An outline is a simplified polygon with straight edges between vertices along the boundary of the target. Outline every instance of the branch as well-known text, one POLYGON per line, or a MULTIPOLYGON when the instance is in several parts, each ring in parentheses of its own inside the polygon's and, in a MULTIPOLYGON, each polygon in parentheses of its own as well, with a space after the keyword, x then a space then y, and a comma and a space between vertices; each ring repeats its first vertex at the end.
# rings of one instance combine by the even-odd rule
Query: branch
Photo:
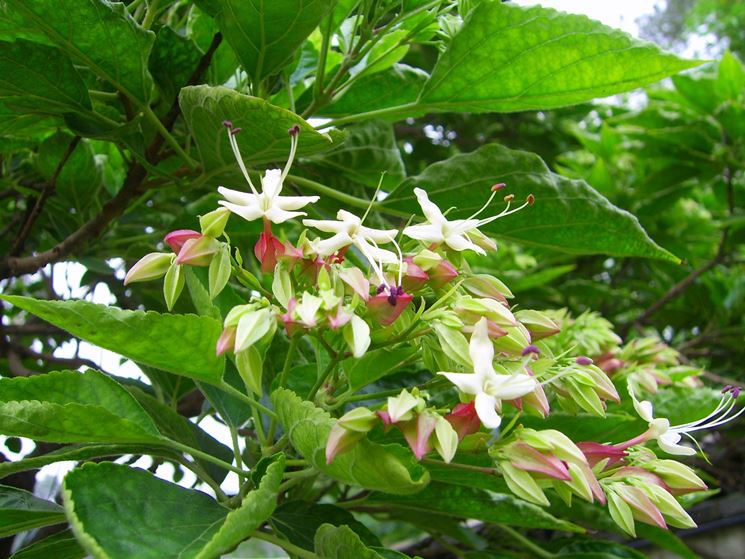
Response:
MULTIPOLYGON (((35 351, 22 345, 11 342, 9 344, 9 353, 14 353, 31 359, 44 361, 48 363, 62 365, 76 369, 79 367, 84 366, 98 370, 102 369, 99 365, 88 359, 77 357, 68 358, 56 356, 50 353, 40 352, 35 351)), ((33 374, 37 374, 35 371, 33 374)))
MULTIPOLYGON (((34 272, 51 262, 55 262, 72 253, 89 240, 99 237, 108 226, 125 212, 131 201, 143 194, 148 189, 142 185, 147 175, 147 169, 140 163, 133 163, 128 172, 123 185, 118 193, 102 207, 100 213, 87 222, 53 248, 35 255, 26 257, 18 257, 12 256, 0 261, 0 279, 8 278, 34 272)), ((213 56, 222 39, 221 34, 216 34, 210 46, 201 59, 187 85, 194 85, 209 66, 213 56)), ((157 135, 146 151, 145 158, 148 163, 157 163, 158 154, 165 140, 162 135, 157 135)), ((166 130, 171 130, 179 114, 178 98, 176 99, 163 120, 163 125, 166 130)))
POLYGON ((9 252, 10 256, 16 256, 22 251, 26 240, 34 224, 40 215, 46 201, 52 194, 56 187, 56 183, 61 172, 67 162, 81 140, 81 136, 75 136, 68 146, 51 177, 44 185, 40 194, 37 198, 18 234, 9 252))

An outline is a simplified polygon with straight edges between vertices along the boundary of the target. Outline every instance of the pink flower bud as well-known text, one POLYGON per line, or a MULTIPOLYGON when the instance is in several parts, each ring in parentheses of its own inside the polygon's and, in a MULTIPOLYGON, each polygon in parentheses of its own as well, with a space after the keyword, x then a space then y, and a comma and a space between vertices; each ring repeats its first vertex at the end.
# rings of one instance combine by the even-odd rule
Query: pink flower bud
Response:
POLYGON ((325 455, 327 465, 331 464, 337 455, 341 454, 350 450, 366 435, 362 432, 348 430, 336 423, 331 429, 326 446, 325 455))
POLYGON ((402 285, 407 293, 417 291, 422 288, 425 283, 429 280, 430 276, 420 267, 415 264, 412 257, 404 257, 405 267, 405 271, 402 278, 402 285))
POLYGON ((591 467, 593 467, 599 462, 608 458, 607 468, 623 460, 629 453, 613 445, 608 445, 590 441, 577 443, 577 445, 586 457, 591 467))
POLYGON ((575 362, 579 365, 584 366, 588 366, 593 364, 593 360, 591 358, 584 356, 580 356, 575 359, 575 362))
POLYGON ((216 348, 216 355, 219 356, 233 349, 235 344, 236 332, 237 331, 236 327, 228 327, 223 330, 217 341, 216 348))
POLYGON ((411 420, 400 426, 401 430, 415 456, 419 461, 425 455, 432 450, 432 444, 430 444, 430 438, 437 424, 437 416, 427 413, 421 413, 415 420, 411 420))
POLYGON ((511 445, 506 449, 505 454, 508 458, 514 467, 527 471, 536 472, 559 480, 568 481, 572 479, 566 465, 556 457, 551 455, 542 453, 527 444, 523 442, 518 442, 511 445))
POLYGON ((429 279, 428 284, 433 289, 438 289, 446 285, 459 275, 456 269, 448 260, 442 260, 435 266, 428 271, 429 279))
POLYGON ((254 247, 254 254, 261 264, 261 271, 265 273, 273 271, 276 265, 278 257, 285 255, 285 245, 277 238, 273 234, 271 230, 270 221, 265 221, 265 228, 254 247))
POLYGON ((477 414, 475 407, 475 400, 467 403, 459 403, 453 409, 445 418, 453 427, 457 433, 460 441, 466 436, 478 432, 481 427, 481 422, 477 414))
POLYGON ((176 263, 180 265, 203 266, 208 266, 216 252, 220 249, 220 243, 212 238, 200 235, 199 237, 190 238, 184 242, 177 256, 176 263))
POLYGON ((414 296, 404 292, 403 287, 394 287, 384 290, 372 297, 367 302, 367 308, 370 315, 382 325, 387 326, 395 322, 400 315, 411 302, 414 296))
POLYGON ((202 234, 196 231, 183 229, 185 230, 176 230, 169 233, 164 237, 164 242, 172 249, 174 253, 178 254, 187 240, 196 238, 200 238, 202 234))

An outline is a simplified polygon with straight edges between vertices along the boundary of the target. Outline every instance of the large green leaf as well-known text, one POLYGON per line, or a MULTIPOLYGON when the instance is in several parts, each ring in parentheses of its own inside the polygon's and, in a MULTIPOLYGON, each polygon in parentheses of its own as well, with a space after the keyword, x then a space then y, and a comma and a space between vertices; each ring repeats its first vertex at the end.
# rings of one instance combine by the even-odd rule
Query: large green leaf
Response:
MULTIPOLYGON (((304 120, 292 112, 273 105, 262 99, 245 95, 221 86, 216 87, 201 85, 183 88, 179 100, 182 112, 194 136, 204 168, 217 176, 221 173, 240 176, 238 166, 229 144, 223 122, 229 120, 244 131, 236 137, 247 165, 287 160, 290 148, 289 129, 297 124, 300 128, 298 154, 303 155, 325 150, 332 146, 332 136, 319 133, 304 120)), ((340 138, 339 133, 334 132, 333 137, 340 138)))
POLYGON ((210 383, 219 384, 222 377, 224 358, 215 356, 215 346, 222 329, 219 321, 205 316, 165 314, 155 312, 132 311, 96 304, 81 300, 72 301, 40 300, 18 296, 0 296, 4 300, 84 340, 149 366, 210 383))
MULTIPOLYGON (((551 172, 538 156, 528 152, 512 150, 497 144, 488 144, 470 153, 455 156, 427 167, 420 175, 409 178, 400 185, 385 203, 398 210, 420 214, 421 210, 415 200, 413 188, 418 186, 428 192, 431 199, 443 209, 456 207, 447 217, 451 219, 468 217, 481 207, 490 194, 490 186, 504 181, 508 186, 505 192, 513 193, 518 201, 525 200, 529 194, 535 195, 535 205, 484 226, 483 231, 508 240, 554 249, 574 254, 605 254, 615 256, 636 256, 678 261, 675 257, 652 241, 633 215, 616 207, 583 180, 572 180, 551 172)), ((499 213, 499 205, 495 204, 484 216, 499 213)))
POLYGON ((21 108, 26 112, 57 113, 91 109, 91 102, 84 82, 69 60, 62 52, 55 48, 25 41, 20 40, 13 42, 0 42, 0 96, 15 107, 21 108))
POLYGON ((63 497, 68 519, 79 542, 93 557, 112 559, 153 559, 172 558, 193 559, 218 531, 228 511, 205 493, 183 488, 155 477, 147 471, 111 463, 89 463, 69 473, 65 479, 63 497))
POLYGON ((149 443, 159 441, 160 435, 152 420, 131 395, 111 378, 95 370, 83 372, 63 371, 28 377, 0 378, 0 432, 7 435, 28 437, 43 441, 63 442, 149 443))
POLYGON ((28 546, 21 549, 12 555, 10 559, 84 559, 86 554, 80 546, 73 535, 68 529, 35 542, 28 546))
POLYGON ((458 33, 438 61, 418 101, 430 110, 469 112, 503 112, 561 107, 638 88, 699 64, 695 61, 687 61, 663 52, 655 45, 637 40, 625 33, 605 26, 584 16, 572 15, 537 6, 528 8, 510 5, 494 0, 484 0, 472 10, 458 33))
POLYGON ((51 42, 90 68, 97 74, 110 82, 130 97, 144 103, 149 99, 152 86, 152 80, 147 69, 147 62, 155 35, 139 26, 128 13, 123 3, 98 0, 8 0, 7 5, 13 10, 17 10, 47 36, 51 42))
POLYGON ((388 493, 405 495, 419 491, 429 483, 429 474, 414 458, 408 450, 396 444, 384 445, 377 444, 364 439, 357 444, 353 450, 336 457, 330 466, 325 463, 325 445, 334 420, 324 411, 316 407, 310 402, 301 400, 297 395, 287 389, 279 389, 272 393, 271 398, 280 423, 288 434, 293 447, 319 470, 338 481, 388 493))
POLYGON ((381 121, 369 121, 345 129, 348 134, 343 143, 327 153, 311 158, 312 161, 322 166, 336 171, 345 178, 370 187, 376 187, 380 180, 384 190, 390 190, 402 181, 406 175, 404 164, 396 140, 392 124, 381 121))
POLYGON ((397 371, 407 363, 418 352, 417 348, 408 346, 391 349, 384 348, 368 352, 361 358, 352 358, 342 361, 341 366, 348 380, 350 392, 355 392, 361 388, 397 371))
POLYGON ((65 522, 64 510, 56 503, 38 498, 28 492, 14 487, 0 486, 0 538, 5 537, 23 531, 43 526, 65 522))
POLYGON ((315 552, 319 559, 382 559, 382 556, 370 549, 361 541, 359 536, 350 528, 344 525, 340 526, 335 526, 331 524, 323 524, 318 529, 315 536, 315 552))
POLYGON ((285 462, 284 455, 280 454, 275 461, 269 465, 257 488, 246 495, 239 508, 229 513, 220 528, 198 554, 196 559, 207 559, 219 557, 234 548, 242 541, 250 537, 251 533, 270 517, 276 506, 278 491, 283 475, 285 462))
POLYGON ((543 528, 574 532, 583 532, 582 528, 570 522, 557 518, 539 507, 507 494, 503 494, 462 486, 450 485, 432 481, 428 487, 414 495, 393 495, 373 494, 364 501, 366 507, 378 507, 388 510, 392 508, 408 511, 415 515, 418 511, 468 519, 474 519, 526 528, 543 528))
POLYGON ((358 535, 365 545, 380 545, 378 538, 363 524, 355 519, 351 513, 339 507, 329 504, 319 504, 303 501, 288 501, 279 506, 272 515, 271 524, 292 543, 301 547, 312 551, 314 547, 314 537, 317 530, 322 524, 345 525, 351 528, 358 535))
MULTIPOLYGON (((331 104, 321 108, 317 114, 325 116, 343 116, 383 109, 390 107, 415 103, 429 75, 421 69, 401 64, 395 64, 388 70, 368 76, 363 76, 346 90, 340 97, 331 104)), ((417 111, 413 112, 407 116, 414 116, 417 111)))
POLYGON ((210 0, 209 4, 221 30, 227 41, 233 48, 243 67, 256 84, 265 77, 276 74, 288 63, 292 60, 292 55, 328 12, 335 2, 334 0, 210 0))

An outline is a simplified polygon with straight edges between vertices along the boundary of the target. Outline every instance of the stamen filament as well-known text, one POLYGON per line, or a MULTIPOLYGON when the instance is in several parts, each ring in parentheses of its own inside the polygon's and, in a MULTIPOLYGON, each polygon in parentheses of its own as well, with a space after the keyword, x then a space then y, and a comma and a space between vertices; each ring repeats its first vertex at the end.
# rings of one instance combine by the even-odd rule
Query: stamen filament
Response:
POLYGON ((521 210, 527 206, 531 204, 528 200, 520 206, 511 210, 509 209, 511 204, 508 200, 506 208, 503 211, 496 215, 479 221, 478 227, 485 225, 500 218, 508 216, 521 210))
POLYGON ((288 160, 281 174, 281 182, 283 182, 288 174, 295 157, 296 152, 299 140, 299 134, 294 134, 290 133, 291 144, 290 151, 289 155, 288 160))
POLYGON ((681 429, 686 430, 690 427, 695 427, 710 419, 721 412, 723 409, 729 405, 730 410, 735 403, 734 399, 730 399, 730 402, 726 396, 721 399, 719 403, 716 407, 711 413, 704 417, 697 420, 676 426, 675 425, 675 429, 681 429))
MULTIPOLYGON (((484 211, 486 210, 486 209, 489 205, 496 195, 498 191, 493 191, 484 205, 472 215, 468 218, 467 217, 467 221, 475 218, 484 211)), ((508 205, 509 207, 509 203, 508 201, 508 205)))
POLYGON ((228 129, 228 136, 230 145, 239 165, 239 166, 251 189, 254 194, 258 196, 258 192, 251 180, 242 158, 235 136, 232 129, 228 129))

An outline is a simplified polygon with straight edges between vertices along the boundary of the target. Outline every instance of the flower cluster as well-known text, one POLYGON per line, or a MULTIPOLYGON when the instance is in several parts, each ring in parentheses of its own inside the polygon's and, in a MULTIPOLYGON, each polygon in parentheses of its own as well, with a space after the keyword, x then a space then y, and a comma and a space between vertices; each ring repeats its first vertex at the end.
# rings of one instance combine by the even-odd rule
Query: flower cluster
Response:
MULTIPOLYGON (((483 206, 466 218, 449 219, 422 188, 413 189, 424 219, 401 228, 373 227, 367 219, 342 208, 334 216, 305 217, 319 197, 281 194, 298 147, 299 128, 291 128, 289 158, 283 169, 266 170, 257 189, 243 162, 236 137, 240 130, 226 121, 228 138, 249 191, 220 188, 220 208, 200 218, 201 231, 175 230, 163 239, 173 252, 148 254, 130 269, 124 283, 165 277, 164 292, 168 309, 173 307, 184 285, 184 266, 208 266, 209 296, 215 298, 233 277, 248 290, 244 301, 227 312, 215 352, 232 358, 248 390, 260 398, 271 380, 284 385, 287 371, 265 380, 265 352, 279 337, 291 347, 302 338, 326 361, 308 398, 338 416, 324 448, 328 465, 368 436, 405 440, 417 460, 433 455, 449 465, 460 452, 481 452, 515 495, 540 506, 548 505, 547 489, 570 505, 573 496, 606 505, 619 527, 633 535, 635 520, 661 526, 690 526, 694 524, 674 496, 706 487, 691 469, 673 460, 656 458, 648 443, 671 455, 689 455, 697 452, 680 441, 691 432, 722 425, 744 413, 735 409, 739 389, 727 388, 718 407, 699 420, 676 425, 653 414, 652 404, 638 396, 676 382, 694 385, 695 372, 679 370, 675 354, 655 340, 636 340, 624 347, 608 322, 591 312, 573 319, 564 311, 517 310, 509 301, 514 295, 497 277, 473 272, 465 253, 485 254, 497 247, 479 228, 535 203, 532 195, 513 209, 514 195, 505 195, 503 210, 483 217, 506 184, 493 185, 483 206), (605 417, 608 405, 620 404, 619 388, 627 390, 635 411, 648 427, 624 442, 598 441, 574 442, 560 430, 528 428, 520 423, 521 416, 548 417, 557 407, 565 413, 605 417), (415 363, 431 373, 423 383, 393 392, 379 405, 349 407, 349 397, 363 387, 349 377, 356 361, 372 353, 368 368, 401 354, 401 363, 415 363), (256 263, 248 263, 223 231, 231 214, 248 221, 261 220, 264 228, 252 250, 256 263), (305 227, 293 242, 272 227, 288 222, 305 227)), ((350 401, 366 400, 363 392, 350 401)), ((370 402, 384 396, 370 394, 370 402)))

